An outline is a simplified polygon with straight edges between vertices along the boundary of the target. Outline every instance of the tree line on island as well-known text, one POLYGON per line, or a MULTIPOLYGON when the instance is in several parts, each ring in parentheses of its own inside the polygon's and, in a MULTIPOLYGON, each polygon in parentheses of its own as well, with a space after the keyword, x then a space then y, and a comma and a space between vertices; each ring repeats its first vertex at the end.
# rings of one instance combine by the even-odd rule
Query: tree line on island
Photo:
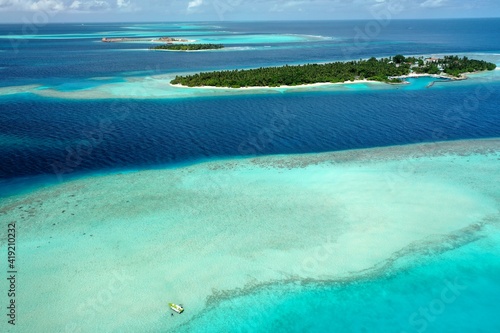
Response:
POLYGON ((373 57, 367 60, 328 63, 324 64, 311 64, 275 67, 270 67, 242 70, 232 70, 208 72, 184 76, 177 76, 170 83, 179 84, 190 87, 203 86, 226 87, 233 88, 266 86, 273 87, 278 87, 283 85, 290 86, 319 83, 339 83, 358 80, 369 80, 390 83, 402 83, 401 77, 411 73, 446 74, 458 77, 464 73, 495 69, 497 65, 483 61, 468 59, 467 57, 447 56, 442 59, 428 59, 398 55, 393 57, 377 59, 373 57))
POLYGON ((479 71, 490 71, 496 69, 496 64, 487 62, 485 61, 470 59, 466 57, 461 58, 457 56, 446 56, 442 59, 438 59, 433 61, 428 62, 412 69, 417 73, 438 74, 443 73, 447 74, 451 76, 460 77, 464 73, 471 73, 479 71))
POLYGON ((179 51, 204 50, 209 50, 220 49, 224 48, 224 45, 220 44, 165 44, 167 45, 162 45, 156 46, 149 48, 152 50, 175 50, 179 51))

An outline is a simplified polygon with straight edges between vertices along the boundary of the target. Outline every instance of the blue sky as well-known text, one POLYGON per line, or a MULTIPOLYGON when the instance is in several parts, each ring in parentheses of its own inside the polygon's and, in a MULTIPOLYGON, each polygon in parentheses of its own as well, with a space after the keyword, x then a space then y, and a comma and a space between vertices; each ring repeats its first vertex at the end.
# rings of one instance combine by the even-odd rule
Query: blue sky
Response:
POLYGON ((0 22, 92 22, 115 21, 208 21, 231 20, 301 20, 324 19, 334 20, 347 19, 371 19, 379 15, 390 13, 391 17, 396 19, 415 18, 435 18, 500 17, 500 0, 494 0, 0 0, 0 22))

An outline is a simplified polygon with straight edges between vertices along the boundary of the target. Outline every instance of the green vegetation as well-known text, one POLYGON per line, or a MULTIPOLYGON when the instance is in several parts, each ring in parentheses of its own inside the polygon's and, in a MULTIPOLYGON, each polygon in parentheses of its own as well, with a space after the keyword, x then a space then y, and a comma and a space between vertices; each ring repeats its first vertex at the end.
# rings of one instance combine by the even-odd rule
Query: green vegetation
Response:
POLYGON ((175 50, 179 51, 198 50, 205 50, 220 49, 224 48, 224 45, 220 44, 165 44, 167 45, 163 45, 152 47, 149 49, 156 50, 175 50))
POLYGON ((449 75, 457 77, 464 73, 482 71, 489 70, 493 70, 497 67, 495 64, 484 61, 469 59, 466 57, 460 58, 457 56, 446 56, 442 59, 439 59, 433 62, 430 62, 425 65, 419 67, 414 69, 415 72, 420 73, 439 74, 444 72, 449 75))
POLYGON ((484 70, 491 70, 495 68, 495 64, 453 56, 446 57, 442 59, 430 61, 422 58, 408 57, 398 55, 392 58, 373 59, 345 62, 337 62, 325 64, 310 64, 294 66, 273 67, 243 70, 235 70, 208 72, 185 76, 178 76, 170 83, 179 84, 191 87, 202 86, 228 87, 233 88, 263 86, 278 87, 282 85, 291 86, 318 83, 337 83, 364 79, 389 83, 401 83, 400 79, 394 77, 407 75, 412 72, 435 74, 445 73, 451 75, 458 76, 463 73, 484 70))
POLYGON ((393 61, 397 64, 400 64, 405 62, 405 57, 402 55, 397 55, 393 57, 393 61))
POLYGON ((333 83, 349 81, 353 81, 357 79, 365 79, 388 82, 388 76, 397 76, 409 74, 410 70, 410 65, 402 65, 398 67, 388 59, 377 60, 375 57, 367 60, 345 62, 338 62, 326 64, 311 64, 296 66, 273 67, 245 70, 221 71, 197 74, 188 76, 178 76, 170 83, 175 84, 180 84, 192 87, 197 86, 205 86, 228 87, 237 88, 251 86, 264 86, 277 87, 283 85, 288 85, 290 86, 323 82, 329 82, 333 83))

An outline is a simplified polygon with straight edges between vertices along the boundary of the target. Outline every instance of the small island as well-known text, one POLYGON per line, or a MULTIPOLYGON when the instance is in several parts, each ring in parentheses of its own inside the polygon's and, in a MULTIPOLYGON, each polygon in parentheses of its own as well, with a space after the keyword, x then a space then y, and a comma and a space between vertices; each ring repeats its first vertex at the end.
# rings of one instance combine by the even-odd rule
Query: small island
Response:
POLYGON ((149 48, 152 50, 163 50, 184 51, 189 51, 210 50, 215 50, 224 48, 224 45, 220 44, 165 44, 167 45, 162 45, 156 46, 149 48))
POLYGON ((464 79, 463 74, 495 69, 497 65, 485 61, 468 59, 467 57, 447 56, 440 58, 406 57, 400 54, 393 57, 377 59, 373 57, 367 60, 328 63, 324 64, 311 64, 291 66, 273 67, 243 70, 234 70, 207 72, 191 75, 175 77, 170 84, 192 87, 205 87, 203 86, 232 88, 253 87, 273 87, 306 85, 320 83, 339 83, 359 81, 374 81, 394 84, 405 83, 404 78, 414 74, 427 75, 437 75, 445 79, 464 79))
POLYGON ((176 42, 189 42, 189 40, 185 39, 178 39, 170 37, 151 38, 149 37, 126 37, 110 38, 104 37, 100 40, 105 43, 110 43, 131 42, 157 42, 155 41, 171 43, 176 42))
POLYGON ((188 42, 188 40, 186 39, 181 39, 170 37, 162 37, 158 39, 158 41, 170 43, 175 42, 188 42))

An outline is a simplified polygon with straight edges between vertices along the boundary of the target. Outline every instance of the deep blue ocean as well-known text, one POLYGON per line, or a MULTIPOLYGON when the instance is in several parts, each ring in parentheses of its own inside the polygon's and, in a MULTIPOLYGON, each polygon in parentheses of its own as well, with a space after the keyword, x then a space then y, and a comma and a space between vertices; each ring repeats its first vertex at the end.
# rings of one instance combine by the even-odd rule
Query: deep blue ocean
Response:
MULTIPOLYGON (((448 140, 500 137, 500 79, 485 83, 470 81, 442 84, 427 88, 416 80, 409 87, 398 89, 289 92, 266 94, 160 99, 71 99, 44 97, 31 93, 0 94, 0 194, 4 196, 42 184, 58 182, 89 174, 148 168, 163 168, 210 159, 256 155, 309 153, 448 140)), ((393 20, 375 35, 359 39, 356 28, 364 29, 370 21, 264 22, 222 22, 171 24, 49 24, 28 32, 22 25, 0 25, 0 90, 18 86, 39 85, 63 91, 82 91, 112 81, 149 75, 343 60, 396 55, 475 54, 486 59, 500 59, 500 19, 463 20, 393 20), (181 28, 204 38, 219 36, 245 37, 251 35, 309 35, 308 40, 278 42, 271 40, 250 45, 236 42, 232 44, 242 50, 230 52, 170 53, 143 51, 148 47, 141 43, 101 43, 101 37, 156 35, 175 35, 181 28), (102 81, 88 81, 101 76, 102 81)), ((419 298, 419 286, 441 281, 437 288, 445 288, 447 276, 456 276, 465 264, 455 257, 449 261, 445 272, 436 261, 412 271, 395 273, 379 281, 369 281, 344 287, 334 286, 281 289, 274 296, 291 289, 272 303, 295 310, 298 303, 310 302, 310 311, 289 310, 282 318, 260 317, 246 331, 267 332, 500 332, 499 322, 491 319, 499 293, 498 285, 490 277, 469 282, 497 286, 490 295, 467 299, 475 310, 468 313, 453 306, 436 322, 428 320, 413 325, 408 320, 416 303, 408 304, 408 298, 388 297, 409 283, 415 284, 413 298, 419 298), (347 321, 347 315, 358 315, 359 321, 347 321), (342 308, 337 307, 347 299, 356 299, 342 308)), ((257 293, 246 298, 229 300, 231 308, 241 314, 254 297, 266 297, 257 293)), ((250 319, 242 315, 223 327, 214 327, 213 332, 234 331, 250 319)), ((491 266, 488 277, 499 274, 498 263, 494 257, 485 259, 491 266)), ((424 297, 420 304, 430 301, 424 297)))
MULTIPOLYGON (((407 89, 386 91, 337 93, 313 92, 191 98, 172 100, 74 100, 39 97, 30 93, 0 96, 0 177, 5 191, 23 177, 44 176, 50 182, 62 163, 67 165, 76 150, 81 151, 73 163, 62 172, 65 177, 84 172, 104 172, 115 169, 131 169, 179 164, 209 158, 261 154, 303 153, 404 144, 428 141, 491 137, 500 135, 499 93, 492 93, 474 111, 454 121, 452 108, 460 108, 475 87, 457 84, 440 89, 407 89), (276 115, 284 112, 290 117, 286 127, 270 134, 265 132, 276 115), (103 120, 110 125, 104 130, 100 124, 103 120)), ((36 84, 67 90, 86 89, 101 83, 84 81, 91 77, 129 77, 176 72, 265 66, 292 63, 320 62, 402 54, 473 53, 497 55, 500 51, 500 19, 484 19, 480 20, 437 20, 393 21, 372 38, 366 39, 355 37, 370 21, 310 22, 218 22, 192 25, 170 24, 143 25, 137 24, 58 24, 36 27, 36 34, 26 35, 31 30, 21 25, 0 25, 0 36, 12 38, 0 38, 0 88, 36 84), (142 43, 101 43, 100 38, 113 36, 176 35, 181 27, 198 37, 297 34, 324 37, 319 40, 277 43, 254 43, 249 50, 217 53, 134 52, 129 49, 145 49, 142 43)), ((490 83, 492 91, 498 91, 500 83, 490 83)), ((33 178, 20 184, 33 184, 33 178)), ((249 46, 237 43, 233 46, 249 46)))

